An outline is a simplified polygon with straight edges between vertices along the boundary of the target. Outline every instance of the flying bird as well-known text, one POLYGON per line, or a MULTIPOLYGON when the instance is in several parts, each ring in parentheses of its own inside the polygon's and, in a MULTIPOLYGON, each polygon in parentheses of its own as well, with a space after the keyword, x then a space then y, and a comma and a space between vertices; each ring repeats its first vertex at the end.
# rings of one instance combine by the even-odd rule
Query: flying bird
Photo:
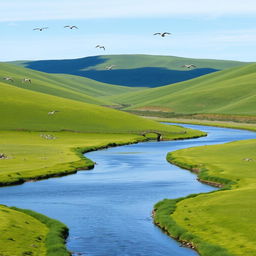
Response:
POLYGON ((14 80, 10 77, 4 77, 3 80, 14 82, 14 80))
POLYGON ((73 25, 72 26, 68 25, 67 25, 65 26, 64 27, 64 28, 68 28, 72 30, 73 29, 78 29, 78 27, 73 25))
POLYGON ((53 110, 53 111, 48 112, 48 115, 53 115, 58 112, 61 112, 57 110, 53 110))
POLYGON ((154 35, 160 35, 161 37, 165 37, 166 35, 170 35, 172 34, 168 32, 164 32, 162 33, 158 32, 153 34, 154 35))
POLYGON ((108 70, 112 70, 114 66, 117 66, 115 65, 110 65, 105 68, 108 70))
POLYGON ((182 67, 190 69, 191 68, 196 68, 197 66, 192 64, 189 64, 181 66, 182 67))
POLYGON ((30 78, 24 78, 23 80, 22 78, 22 83, 30 83, 31 85, 32 82, 30 78))
POLYGON ((103 49, 105 52, 105 46, 99 45, 98 44, 95 48, 103 49))
POLYGON ((48 29, 48 27, 43 27, 41 28, 34 28, 33 30, 43 31, 44 30, 48 29))

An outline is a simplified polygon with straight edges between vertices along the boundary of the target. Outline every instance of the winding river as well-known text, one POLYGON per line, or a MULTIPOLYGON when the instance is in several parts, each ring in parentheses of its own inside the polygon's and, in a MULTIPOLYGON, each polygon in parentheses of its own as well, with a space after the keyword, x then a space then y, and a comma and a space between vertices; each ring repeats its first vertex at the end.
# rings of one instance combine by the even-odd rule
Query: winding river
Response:
POLYGON ((98 163, 92 171, 81 171, 74 175, 15 186, 0 188, 1 204, 31 209, 42 213, 66 223, 70 229, 70 235, 68 241, 68 247, 75 255, 98 256, 191 256, 198 255, 193 250, 179 246, 177 242, 164 234, 153 224, 150 216, 153 205, 164 198, 175 198, 185 196, 192 193, 208 192, 214 190, 215 188, 199 183, 193 174, 168 163, 165 159, 167 152, 189 147, 223 143, 238 140, 256 138, 256 134, 250 131, 192 125, 182 125, 186 127, 202 130, 208 133, 207 137, 188 140, 140 143, 87 153, 86 156, 98 163))

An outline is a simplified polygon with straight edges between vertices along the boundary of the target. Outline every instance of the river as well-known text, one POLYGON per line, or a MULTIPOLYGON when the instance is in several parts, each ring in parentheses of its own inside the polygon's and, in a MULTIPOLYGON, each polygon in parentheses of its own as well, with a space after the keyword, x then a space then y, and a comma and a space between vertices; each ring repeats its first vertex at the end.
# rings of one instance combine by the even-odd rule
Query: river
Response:
POLYGON ((89 158, 98 163, 92 171, 81 171, 73 175, 14 186, 0 188, 1 204, 23 208, 31 209, 64 222, 70 229, 70 234, 67 245, 70 250, 88 256, 194 256, 198 254, 189 248, 179 247, 179 243, 162 233, 160 229, 153 224, 150 215, 154 204, 165 198, 175 198, 185 196, 192 193, 208 192, 216 189, 197 181, 195 175, 170 164, 166 160, 166 154, 171 151, 190 147, 228 142, 238 140, 256 138, 256 134, 250 131, 194 125, 182 125, 186 127, 197 129, 207 132, 209 136, 195 139, 157 142, 147 142, 101 150, 84 154, 89 158))

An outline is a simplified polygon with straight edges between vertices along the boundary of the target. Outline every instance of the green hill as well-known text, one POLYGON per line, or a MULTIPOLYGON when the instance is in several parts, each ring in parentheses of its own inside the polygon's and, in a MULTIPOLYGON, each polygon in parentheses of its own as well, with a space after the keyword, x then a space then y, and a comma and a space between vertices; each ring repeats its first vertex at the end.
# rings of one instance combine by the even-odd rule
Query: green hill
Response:
POLYGON ((148 89, 141 92, 129 93, 124 94, 117 97, 114 96, 107 99, 120 103, 132 105, 127 109, 154 110, 163 110, 169 112, 181 113, 185 114, 194 113, 210 113, 227 114, 250 115, 256 115, 256 64, 250 64, 242 67, 238 67, 222 71, 207 75, 188 81, 157 88, 148 89))
POLYGON ((132 88, 112 85, 102 83, 86 78, 69 75, 56 75, 44 73, 21 67, 14 65, 4 63, 0 63, 0 79, 4 82, 1 78, 7 77, 11 77, 15 82, 7 82, 8 84, 27 89, 35 91, 62 97, 74 100, 90 103, 101 105, 108 105, 112 103, 107 100, 100 99, 100 97, 111 95, 115 95, 121 93, 137 90, 132 88), (26 83, 22 83, 22 78, 30 78, 33 84, 26 83))
POLYGON ((171 56, 143 55, 105 55, 103 56, 95 56, 77 59, 63 60, 22 61, 13 62, 14 64, 49 73, 71 74, 89 78, 106 83, 134 87, 156 87, 187 80, 220 70, 245 65, 246 63, 234 61, 219 60, 199 59, 186 58, 171 56), (180 67, 186 64, 193 64, 197 66, 197 68, 189 70, 186 68, 180 67), (115 65, 112 70, 106 70, 106 66, 115 65))
POLYGON ((136 132, 149 129, 174 132, 181 132, 185 130, 177 127, 170 127, 130 114, 104 107, 63 98, 16 87, 2 82, 0 82, 0 88, 1 92, 0 97, 0 113, 1 117, 0 130, 9 130, 11 129, 18 130, 22 129, 31 130, 52 131, 69 130, 89 132, 104 132, 102 133, 115 132, 119 133, 128 132, 136 132), (55 110, 60 111, 52 115, 48 115, 49 112, 55 110))

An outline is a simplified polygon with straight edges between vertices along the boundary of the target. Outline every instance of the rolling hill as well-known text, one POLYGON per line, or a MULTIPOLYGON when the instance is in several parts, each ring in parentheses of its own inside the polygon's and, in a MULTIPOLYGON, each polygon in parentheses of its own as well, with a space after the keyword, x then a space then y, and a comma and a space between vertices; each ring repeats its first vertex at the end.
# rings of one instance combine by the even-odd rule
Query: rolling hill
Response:
POLYGON ((168 112, 183 113, 212 113, 227 114, 250 115, 256 115, 256 64, 250 64, 242 67, 238 67, 218 72, 180 83, 170 85, 157 88, 148 89, 141 92, 130 93, 126 93, 117 97, 113 96, 107 99, 120 103, 132 105, 127 109, 154 110, 159 110, 163 109, 168 112))
POLYGON ((25 88, 29 90, 35 91, 79 101, 84 102, 101 105, 107 105, 112 103, 107 100, 100 99, 100 97, 118 94, 131 91, 138 90, 133 88, 111 85, 98 82, 87 78, 79 77, 71 75, 49 74, 40 72, 6 63, 0 63, 0 79, 4 82, 2 78, 6 77, 10 77, 15 81, 11 82, 7 82, 8 84, 22 88, 25 88), (22 83, 22 78, 30 78, 33 84, 26 83, 22 83))
POLYGON ((127 113, 95 105, 69 99, 46 94, 16 87, 0 81, 0 88, 1 92, 0 97, 0 113, 1 117, 0 130, 19 130, 42 131, 56 131, 65 130, 87 132, 98 132, 107 133, 111 132, 122 133, 135 133, 151 129, 154 130, 178 133, 184 133, 184 129, 177 127, 171 127, 127 113), (58 110, 58 112, 53 115, 48 115, 48 111, 58 110))
POLYGON ((218 60, 198 59, 184 58, 172 56, 137 55, 106 55, 102 56, 96 56, 77 59, 63 60, 52 60, 30 61, 21 61, 13 62, 14 64, 49 73, 70 74, 89 78, 106 83, 134 87, 157 87, 188 80, 207 74, 233 67, 245 65, 246 63, 234 61, 218 60), (192 70, 185 69, 180 66, 186 64, 193 64, 197 66, 197 68, 192 70), (112 70, 106 70, 106 66, 110 65, 116 65, 112 70))

